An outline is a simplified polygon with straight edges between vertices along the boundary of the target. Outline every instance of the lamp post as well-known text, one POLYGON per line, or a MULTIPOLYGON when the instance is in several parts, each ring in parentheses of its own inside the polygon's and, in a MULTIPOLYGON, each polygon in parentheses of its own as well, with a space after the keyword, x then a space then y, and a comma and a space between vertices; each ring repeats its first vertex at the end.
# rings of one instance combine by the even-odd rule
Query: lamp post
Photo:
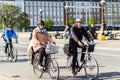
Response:
POLYGON ((101 29, 103 34, 104 32, 105 26, 104 13, 104 8, 106 4, 106 1, 105 0, 101 0, 100 2, 101 10, 102 11, 101 14, 102 14, 101 19, 101 26, 100 31, 101 29))
POLYGON ((40 21, 42 21, 42 15, 43 9, 41 8, 39 9, 40 13, 40 21))
POLYGON ((66 19, 66 25, 68 25, 68 22, 69 18, 68 20, 69 11, 69 7, 67 3, 65 7, 66 19))

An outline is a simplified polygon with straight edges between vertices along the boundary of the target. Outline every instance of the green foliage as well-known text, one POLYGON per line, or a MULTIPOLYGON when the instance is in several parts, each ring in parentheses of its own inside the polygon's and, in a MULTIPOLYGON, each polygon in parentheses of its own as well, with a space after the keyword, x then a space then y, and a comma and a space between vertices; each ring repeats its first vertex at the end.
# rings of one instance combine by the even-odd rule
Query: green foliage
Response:
POLYGON ((14 25, 12 26, 16 27, 21 30, 23 28, 27 29, 30 24, 30 22, 29 18, 27 14, 21 11, 21 8, 18 7, 14 5, 5 4, 1 6, 0 7, 0 15, 3 15, 1 16, 0 17, 1 21, 0 19, 0 24, 4 23, 4 26, 8 27, 6 26, 10 25, 14 25))
POLYGON ((69 27, 73 27, 71 26, 73 25, 75 20, 72 18, 70 18, 69 21, 69 27))
POLYGON ((51 29, 52 26, 53 28, 53 24, 54 24, 52 20, 49 18, 48 17, 45 21, 45 27, 49 32, 51 29))
POLYGON ((88 23, 89 26, 93 25, 91 24, 95 25, 96 23, 96 22, 94 17, 90 17, 88 23))
POLYGON ((0 22, 1 24, 3 22, 5 26, 12 25, 14 26, 18 20, 18 18, 17 18, 19 14, 20 12, 21 14, 21 9, 18 7, 14 5, 10 5, 6 4, 0 7, 0 15, 3 15, 0 17, 2 20, 2 22, 0 22))
POLYGON ((30 23, 29 17, 27 13, 24 12, 20 14, 18 18, 19 18, 19 22, 20 24, 18 26, 20 30, 20 31, 24 28, 26 31, 29 27, 30 23))

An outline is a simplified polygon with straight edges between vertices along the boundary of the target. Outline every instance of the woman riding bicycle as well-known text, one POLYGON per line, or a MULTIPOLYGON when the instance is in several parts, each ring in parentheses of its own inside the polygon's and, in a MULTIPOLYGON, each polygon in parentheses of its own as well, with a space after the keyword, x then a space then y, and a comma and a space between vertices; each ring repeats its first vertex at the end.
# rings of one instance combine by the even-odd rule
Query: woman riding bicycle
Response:
POLYGON ((41 22, 37 24, 39 25, 33 30, 33 35, 32 39, 33 43, 33 51, 34 51, 32 55, 32 63, 33 65, 34 53, 39 53, 39 66, 38 66, 41 70, 43 67, 43 63, 42 65, 44 56, 45 58, 45 63, 46 65, 48 56, 45 51, 45 48, 48 43, 49 42, 53 42, 52 38, 49 36, 47 31, 44 27, 44 21, 39 21, 41 22))
POLYGON ((84 59, 85 53, 84 52, 86 51, 86 47, 85 47, 83 42, 82 41, 83 36, 86 37, 87 40, 90 41, 91 41, 91 40, 87 32, 82 26, 82 20, 81 19, 77 19, 76 21, 76 25, 75 25, 71 27, 71 32, 70 30, 71 33, 70 34, 69 47, 70 45, 69 50, 72 55, 73 55, 72 64, 72 72, 75 76, 77 73, 75 71, 75 64, 77 60, 78 55, 77 48, 78 47, 82 48, 81 63, 84 59))

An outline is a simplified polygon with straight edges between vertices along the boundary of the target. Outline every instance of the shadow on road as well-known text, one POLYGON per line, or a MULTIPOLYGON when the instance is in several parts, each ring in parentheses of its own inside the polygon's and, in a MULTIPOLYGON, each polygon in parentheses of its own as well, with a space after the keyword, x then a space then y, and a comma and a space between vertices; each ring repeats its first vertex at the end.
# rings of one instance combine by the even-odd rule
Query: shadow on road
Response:
POLYGON ((19 59, 15 62, 19 63, 17 62, 26 62, 30 60, 28 59, 19 59))
POLYGON ((115 80, 120 80, 120 72, 109 72, 107 73, 101 73, 99 76, 99 80, 112 80, 110 79, 115 80))

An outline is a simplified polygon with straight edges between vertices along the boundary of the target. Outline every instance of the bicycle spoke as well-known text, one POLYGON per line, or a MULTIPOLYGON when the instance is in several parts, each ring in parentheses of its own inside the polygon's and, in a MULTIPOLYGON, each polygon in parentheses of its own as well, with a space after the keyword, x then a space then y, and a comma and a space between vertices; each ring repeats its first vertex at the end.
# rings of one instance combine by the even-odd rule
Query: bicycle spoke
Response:
POLYGON ((36 57, 33 61, 33 69, 34 73, 37 77, 41 78, 44 72, 44 71, 39 69, 38 66, 38 61, 39 61, 36 57))
POLYGON ((51 59, 48 66, 49 72, 49 74, 52 80, 55 80, 53 79, 58 80, 59 76, 59 69, 57 61, 55 59, 51 59))
POLYGON ((99 70, 98 64, 96 60, 92 57, 89 57, 91 58, 87 60, 84 67, 86 75, 90 78, 95 79, 97 78, 99 70))

